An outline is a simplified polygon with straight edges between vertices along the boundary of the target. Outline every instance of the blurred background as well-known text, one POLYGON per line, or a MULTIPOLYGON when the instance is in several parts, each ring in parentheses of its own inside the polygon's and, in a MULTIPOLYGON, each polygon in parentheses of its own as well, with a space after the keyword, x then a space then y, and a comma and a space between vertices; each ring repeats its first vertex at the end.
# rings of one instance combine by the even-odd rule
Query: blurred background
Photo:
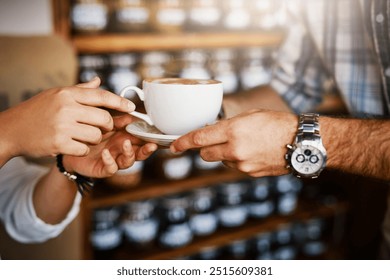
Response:
MULTIPOLYGON (((42 244, 20 244, 10 239, 3 229, 0 236, 0 251, 3 259, 377 259, 379 250, 387 186, 354 176, 327 171, 318 179, 307 181, 290 176, 253 178, 226 168, 220 163, 209 163, 202 160, 196 151, 173 156, 168 150, 160 150, 149 159, 100 182, 91 194, 83 199, 81 214, 60 237, 42 244)), ((139 85, 143 79, 154 77, 214 78, 223 82, 225 95, 232 95, 267 84, 271 78, 274 55, 283 39, 288 1, 278 0, 95 0, 66 1, 60 0, 0 0, 0 110, 5 109, 31 97, 43 89, 87 81, 97 75, 103 80, 101 86, 117 94, 125 85, 139 85)), ((345 112, 330 91, 326 113, 345 112)), ((140 106, 140 102, 135 95, 131 99, 140 106)))

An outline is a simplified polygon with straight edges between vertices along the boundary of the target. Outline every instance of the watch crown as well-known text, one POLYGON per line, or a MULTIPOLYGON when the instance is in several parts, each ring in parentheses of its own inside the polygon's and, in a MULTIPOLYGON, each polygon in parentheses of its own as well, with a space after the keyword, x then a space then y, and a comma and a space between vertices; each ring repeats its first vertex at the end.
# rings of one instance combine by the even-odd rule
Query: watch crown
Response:
POLYGON ((286 165, 286 168, 289 169, 292 167, 290 165, 286 165))
POLYGON ((291 150, 293 148, 292 145, 289 144, 285 146, 287 147, 287 148, 291 150))

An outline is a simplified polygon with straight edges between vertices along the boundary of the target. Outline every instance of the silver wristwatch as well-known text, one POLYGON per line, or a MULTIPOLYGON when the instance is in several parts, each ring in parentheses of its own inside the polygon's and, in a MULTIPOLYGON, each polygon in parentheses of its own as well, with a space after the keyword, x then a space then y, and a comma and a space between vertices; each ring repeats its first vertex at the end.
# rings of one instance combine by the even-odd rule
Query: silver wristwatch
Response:
POLYGON ((295 141, 292 145, 287 145, 288 150, 285 156, 288 164, 286 168, 291 168, 293 174, 300 178, 317 178, 326 165, 327 156, 325 146, 324 148, 320 134, 319 121, 319 114, 307 113, 299 115, 299 121, 298 132, 296 136, 295 141))

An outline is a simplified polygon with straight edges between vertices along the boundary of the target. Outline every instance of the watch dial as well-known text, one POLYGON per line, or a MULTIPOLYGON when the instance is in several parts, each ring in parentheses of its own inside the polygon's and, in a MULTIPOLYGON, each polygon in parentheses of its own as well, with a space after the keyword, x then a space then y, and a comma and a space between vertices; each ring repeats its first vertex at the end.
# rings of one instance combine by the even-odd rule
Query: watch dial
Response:
POLYGON ((297 146, 291 156, 291 164, 297 172, 305 175, 309 175, 317 173, 323 167, 324 159, 322 153, 316 148, 312 146, 302 145, 297 146))

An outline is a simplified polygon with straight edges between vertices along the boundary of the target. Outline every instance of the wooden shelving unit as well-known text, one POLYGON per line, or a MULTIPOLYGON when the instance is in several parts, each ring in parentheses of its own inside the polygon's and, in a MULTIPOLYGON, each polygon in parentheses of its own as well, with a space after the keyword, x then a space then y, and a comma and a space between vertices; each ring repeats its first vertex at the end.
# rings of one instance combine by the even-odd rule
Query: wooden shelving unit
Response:
POLYGON ((333 205, 327 206, 315 204, 309 204, 301 203, 298 209, 292 214, 288 216, 280 216, 276 215, 262 220, 258 220, 250 219, 245 225, 235 228, 222 228, 210 236, 204 237, 197 237, 188 245, 180 248, 172 249, 165 249, 156 247, 149 250, 141 251, 121 250, 116 254, 116 258, 121 259, 137 259, 154 260, 173 259, 196 254, 203 248, 220 247, 227 245, 236 240, 248 240, 263 232, 271 232, 277 229, 279 225, 290 223, 293 221, 304 221, 316 217, 321 217, 325 218, 337 215, 342 215, 346 213, 348 209, 348 204, 341 202, 333 205))
POLYGON ((184 180, 170 181, 161 181, 151 180, 146 178, 140 185, 125 191, 117 191, 111 188, 107 188, 104 184, 98 185, 94 191, 90 200, 87 206, 92 209, 111 206, 125 203, 129 201, 134 201, 155 198, 180 192, 182 192, 207 185, 217 184, 223 182, 235 181, 248 178, 248 176, 242 173, 236 171, 225 169, 210 172, 206 172, 202 175, 196 176, 192 176, 184 180))
POLYGON ((118 52, 141 51, 164 50, 179 50, 189 48, 212 48, 235 47, 268 46, 274 46, 280 43, 283 37, 282 33, 223 33, 190 33, 168 34, 131 34, 129 35, 115 34, 89 36, 76 35, 71 39, 76 49, 81 53, 99 53, 118 52))

